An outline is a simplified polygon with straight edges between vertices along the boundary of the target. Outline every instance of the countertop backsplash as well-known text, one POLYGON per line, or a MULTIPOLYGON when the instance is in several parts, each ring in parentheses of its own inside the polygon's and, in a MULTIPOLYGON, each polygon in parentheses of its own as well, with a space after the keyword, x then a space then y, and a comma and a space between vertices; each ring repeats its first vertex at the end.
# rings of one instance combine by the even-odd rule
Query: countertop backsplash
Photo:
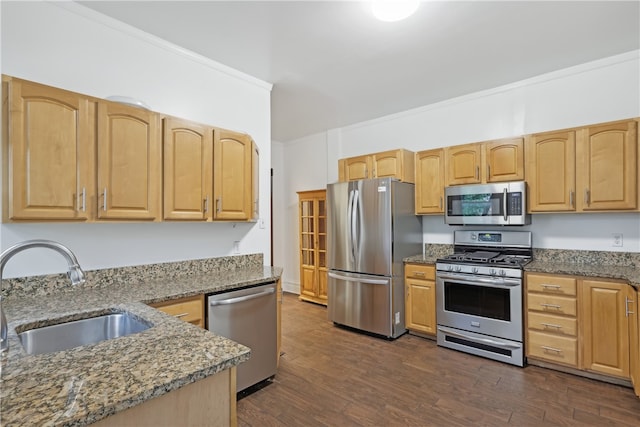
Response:
POLYGON ((103 269, 86 271, 86 283, 73 287, 65 274, 56 274, 6 279, 2 281, 2 296, 8 298, 34 296, 46 296, 55 293, 76 290, 80 287, 88 289, 97 289, 106 288, 115 283, 124 282, 128 283, 145 282, 155 279, 167 278, 171 279, 239 269, 263 269, 263 253, 201 259, 103 269))

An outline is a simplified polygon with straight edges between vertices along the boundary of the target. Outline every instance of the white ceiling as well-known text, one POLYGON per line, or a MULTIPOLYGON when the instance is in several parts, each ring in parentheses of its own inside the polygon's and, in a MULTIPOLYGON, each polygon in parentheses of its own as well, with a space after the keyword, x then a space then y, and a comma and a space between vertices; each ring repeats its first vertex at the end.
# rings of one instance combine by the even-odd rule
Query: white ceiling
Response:
POLYGON ((640 49, 640 1, 423 1, 416 14, 405 21, 386 23, 376 21, 363 1, 80 1, 83 5, 214 60, 273 84, 272 99, 272 138, 284 142, 325 130, 344 126, 517 81, 545 73, 617 54, 640 49))

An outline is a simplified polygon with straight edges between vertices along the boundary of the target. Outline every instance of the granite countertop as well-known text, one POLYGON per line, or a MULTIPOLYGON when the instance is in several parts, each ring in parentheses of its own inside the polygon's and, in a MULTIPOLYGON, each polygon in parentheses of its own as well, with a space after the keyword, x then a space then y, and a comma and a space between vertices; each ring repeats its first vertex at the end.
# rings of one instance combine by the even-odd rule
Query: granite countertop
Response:
POLYGON ((7 298, 3 305, 9 324, 9 352, 1 357, 0 418, 3 426, 24 425, 78 426, 88 424, 224 370, 248 360, 250 356, 249 348, 163 313, 145 304, 238 288, 277 280, 282 272, 280 268, 256 267, 181 277, 131 282, 121 280, 104 287, 84 287, 43 296, 7 298), (152 323, 153 327, 142 332, 98 343, 49 354, 26 355, 15 330, 47 325, 54 319, 65 321, 94 316, 114 311, 125 311, 152 323))
MULTIPOLYGON (((626 281, 637 289, 640 289, 640 254, 635 253, 573 250, 541 249, 534 248, 533 261, 524 266, 524 270, 530 272, 537 272, 553 274, 563 274, 590 277, 617 279, 626 281)), ((445 256, 453 252, 453 248, 449 245, 427 245, 425 253, 408 257, 402 260, 406 263, 423 264, 435 264, 437 259, 445 256)))

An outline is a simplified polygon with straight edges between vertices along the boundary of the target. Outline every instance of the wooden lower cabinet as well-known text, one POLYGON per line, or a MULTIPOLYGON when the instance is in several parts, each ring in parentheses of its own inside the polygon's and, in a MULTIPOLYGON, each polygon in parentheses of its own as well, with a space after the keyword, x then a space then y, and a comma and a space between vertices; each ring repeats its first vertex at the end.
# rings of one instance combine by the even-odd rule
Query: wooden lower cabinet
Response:
POLYGON ((435 281, 435 266, 431 265, 405 264, 405 326, 409 331, 436 336, 436 304, 435 281))
POLYGON ((630 368, 630 357, 629 312, 629 304, 634 302, 635 298, 630 298, 632 289, 626 284, 606 281, 592 280, 583 280, 581 288, 582 296, 582 306, 581 321, 583 337, 584 369, 591 371, 624 378, 629 378, 630 368))
POLYGON ((237 426, 236 396, 236 366, 216 374, 130 408, 96 422, 91 426, 104 427, 177 426, 189 427, 204 426, 225 426, 237 426))
POLYGON ((562 365, 604 378, 627 381, 631 380, 636 394, 640 397, 640 345, 638 333, 640 329, 637 311, 638 292, 627 283, 606 279, 537 273, 526 273, 527 338, 526 345, 528 360, 533 364, 538 361, 562 365))
POLYGON ((193 324, 202 328, 205 328, 204 321, 204 295, 196 295, 198 296, 183 298, 149 305, 165 313, 176 317, 182 320, 193 324))

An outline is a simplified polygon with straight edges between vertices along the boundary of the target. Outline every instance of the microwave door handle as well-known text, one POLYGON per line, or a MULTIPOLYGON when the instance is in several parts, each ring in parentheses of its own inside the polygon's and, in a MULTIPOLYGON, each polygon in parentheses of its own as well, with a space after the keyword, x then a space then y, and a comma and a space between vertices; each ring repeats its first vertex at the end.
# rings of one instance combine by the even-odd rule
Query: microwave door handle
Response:
POLYGON ((507 210, 508 204, 507 205, 508 191, 506 187, 503 191, 503 217, 505 222, 507 222, 508 218, 508 214, 507 210))

